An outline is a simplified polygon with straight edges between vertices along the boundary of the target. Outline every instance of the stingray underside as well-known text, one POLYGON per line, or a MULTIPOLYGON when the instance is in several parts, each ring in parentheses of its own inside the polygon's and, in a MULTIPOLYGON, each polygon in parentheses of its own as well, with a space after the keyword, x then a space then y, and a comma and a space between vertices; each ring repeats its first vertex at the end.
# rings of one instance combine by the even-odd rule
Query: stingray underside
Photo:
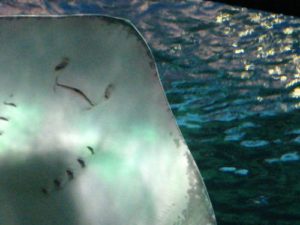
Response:
POLYGON ((140 34, 128 21, 104 16, 69 16, 64 17, 1 17, 0 23, 0 123, 0 225, 46 225, 51 224, 76 225, 202 225, 215 224, 214 214, 202 179, 189 150, 176 124, 162 88, 151 52, 140 34))

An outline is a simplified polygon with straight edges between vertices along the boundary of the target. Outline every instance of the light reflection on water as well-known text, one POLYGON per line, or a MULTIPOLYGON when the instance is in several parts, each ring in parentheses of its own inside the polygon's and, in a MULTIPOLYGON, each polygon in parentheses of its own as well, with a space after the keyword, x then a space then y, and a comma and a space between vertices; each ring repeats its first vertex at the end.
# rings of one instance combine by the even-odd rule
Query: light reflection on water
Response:
POLYGON ((300 191, 299 156, 297 151, 300 143, 299 131, 300 127, 299 99, 300 93, 300 19, 286 16, 230 7, 219 4, 194 0, 190 1, 108 1, 75 0, 71 1, 46 1, 34 0, 26 2, 21 0, 1 3, 0 14, 28 14, 99 13, 128 18, 136 25, 149 43, 155 56, 165 89, 173 111, 205 180, 214 206, 219 224, 241 224, 245 225, 270 224, 300 224, 300 204, 297 200, 300 191))

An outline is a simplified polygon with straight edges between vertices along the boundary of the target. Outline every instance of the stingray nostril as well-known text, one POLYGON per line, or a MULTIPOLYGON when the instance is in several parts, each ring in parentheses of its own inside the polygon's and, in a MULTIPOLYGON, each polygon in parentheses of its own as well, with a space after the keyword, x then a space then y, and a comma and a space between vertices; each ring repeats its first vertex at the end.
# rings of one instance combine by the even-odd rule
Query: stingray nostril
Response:
POLYGON ((64 57, 59 64, 56 65, 55 70, 56 71, 62 70, 63 69, 68 65, 70 60, 69 59, 68 57, 64 57))

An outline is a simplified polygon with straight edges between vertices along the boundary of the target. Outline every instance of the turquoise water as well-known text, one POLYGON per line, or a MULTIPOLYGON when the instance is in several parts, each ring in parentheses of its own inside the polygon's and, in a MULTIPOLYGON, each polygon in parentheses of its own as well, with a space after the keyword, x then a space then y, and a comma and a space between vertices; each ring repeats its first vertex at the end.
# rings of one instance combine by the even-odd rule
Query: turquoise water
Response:
POLYGON ((221 4, 197 1, 114 1, 33 1, 29 3, 22 1, 3 2, 0 9, 0 14, 19 14, 42 13, 46 14, 81 13, 101 13, 130 19, 139 29, 152 48, 167 96, 180 127, 204 178, 220 225, 300 225, 300 109, 300 19, 292 17, 230 7, 221 4))

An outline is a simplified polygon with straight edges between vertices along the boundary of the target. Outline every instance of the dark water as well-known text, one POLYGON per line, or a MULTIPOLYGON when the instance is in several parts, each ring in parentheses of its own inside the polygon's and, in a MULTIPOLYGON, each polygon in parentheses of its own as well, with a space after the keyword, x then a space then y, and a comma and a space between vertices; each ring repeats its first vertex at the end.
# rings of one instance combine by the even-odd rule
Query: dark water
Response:
POLYGON ((291 17, 225 6, 221 4, 197 1, 131 1, 127 0, 111 1, 57 1, 20 1, 1 1, 0 14, 45 14, 98 13, 127 18, 135 24, 149 43, 154 53, 166 92, 179 125, 205 180, 219 225, 300 225, 300 57, 300 19, 291 17))

